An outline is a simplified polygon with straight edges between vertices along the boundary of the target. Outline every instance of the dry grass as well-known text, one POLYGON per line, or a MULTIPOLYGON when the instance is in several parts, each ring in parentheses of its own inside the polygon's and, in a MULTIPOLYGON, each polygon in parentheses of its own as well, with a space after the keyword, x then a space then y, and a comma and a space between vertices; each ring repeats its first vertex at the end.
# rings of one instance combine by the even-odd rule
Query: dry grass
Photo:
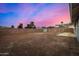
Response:
POLYGON ((64 28, 64 30, 60 29, 49 29, 49 32, 44 33, 44 31, 43 33, 41 29, 32 30, 34 29, 27 30, 29 29, 2 29, 4 30, 0 30, 0 51, 0 55, 16 55, 14 56, 18 55, 25 56, 25 55, 28 56, 26 55, 30 56, 28 55, 35 56, 44 56, 48 55, 46 56, 50 55, 49 56, 53 55, 57 56, 55 55, 79 55, 73 52, 73 50, 75 49, 71 48, 75 46, 75 42, 73 37, 59 37, 55 35, 58 34, 58 33, 66 31, 64 28), (7 54, 1 54, 2 53, 9 53, 7 54))

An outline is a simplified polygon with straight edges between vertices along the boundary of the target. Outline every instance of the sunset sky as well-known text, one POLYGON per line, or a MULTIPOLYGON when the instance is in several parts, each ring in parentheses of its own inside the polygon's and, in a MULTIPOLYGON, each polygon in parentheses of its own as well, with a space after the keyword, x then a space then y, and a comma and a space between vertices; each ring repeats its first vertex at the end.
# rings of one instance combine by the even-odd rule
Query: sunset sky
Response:
POLYGON ((69 4, 65 3, 67 4, 61 3, 56 3, 58 4, 54 3, 49 4, 51 3, 0 3, 0 26, 9 26, 13 25, 17 27, 19 23, 23 23, 25 27, 28 23, 29 24, 30 21, 34 21, 37 27, 46 26, 53 26, 57 24, 60 24, 61 20, 62 21, 65 23, 70 23, 71 22, 69 8, 69 4))

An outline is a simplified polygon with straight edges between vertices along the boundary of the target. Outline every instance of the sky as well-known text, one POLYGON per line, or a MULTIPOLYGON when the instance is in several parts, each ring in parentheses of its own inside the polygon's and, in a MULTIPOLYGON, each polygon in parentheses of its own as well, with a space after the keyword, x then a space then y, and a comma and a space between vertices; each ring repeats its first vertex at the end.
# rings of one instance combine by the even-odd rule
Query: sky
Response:
POLYGON ((57 25, 61 23, 62 20, 64 24, 67 24, 71 22, 69 8, 69 4, 67 3, 0 3, 0 26, 7 26, 11 27, 9 26, 14 25, 16 27, 21 23, 23 23, 24 26, 28 26, 26 25, 28 24, 32 21, 36 23, 34 24, 38 27, 47 26, 53 26, 57 25))

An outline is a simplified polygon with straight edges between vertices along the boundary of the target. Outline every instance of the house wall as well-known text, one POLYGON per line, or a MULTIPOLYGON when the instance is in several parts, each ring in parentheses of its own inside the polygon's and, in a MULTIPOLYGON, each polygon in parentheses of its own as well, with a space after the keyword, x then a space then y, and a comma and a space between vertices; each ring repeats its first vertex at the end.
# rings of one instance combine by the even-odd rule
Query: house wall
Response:
POLYGON ((71 15, 72 19, 72 22, 75 27, 75 32, 78 42, 79 40, 79 4, 77 3, 72 3, 72 17, 71 15))

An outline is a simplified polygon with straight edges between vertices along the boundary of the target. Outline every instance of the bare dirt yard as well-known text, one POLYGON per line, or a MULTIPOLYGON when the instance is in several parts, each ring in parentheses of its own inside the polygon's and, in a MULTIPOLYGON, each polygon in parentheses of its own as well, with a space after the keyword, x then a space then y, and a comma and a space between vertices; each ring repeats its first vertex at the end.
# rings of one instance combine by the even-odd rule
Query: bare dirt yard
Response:
POLYGON ((40 29, 0 29, 0 55, 3 56, 5 55, 10 56, 68 56, 79 55, 79 51, 78 51, 79 49, 75 47, 79 47, 77 46, 76 45, 76 39, 73 37, 55 36, 59 33, 68 31, 71 32, 73 31, 70 29, 69 30, 65 29, 66 30, 60 29, 52 29, 47 32, 44 32, 40 29))

